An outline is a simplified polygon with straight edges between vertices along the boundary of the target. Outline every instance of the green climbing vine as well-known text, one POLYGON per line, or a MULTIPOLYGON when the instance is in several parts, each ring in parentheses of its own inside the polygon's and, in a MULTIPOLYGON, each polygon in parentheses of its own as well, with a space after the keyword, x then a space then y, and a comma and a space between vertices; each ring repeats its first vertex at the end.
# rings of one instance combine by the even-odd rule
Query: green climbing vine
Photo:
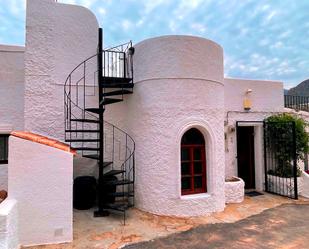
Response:
MULTIPOLYGON (((287 113, 282 113, 284 114, 279 114, 268 117, 265 121, 271 124, 267 130, 267 137, 268 141, 267 145, 270 150, 274 151, 274 155, 276 162, 276 168, 268 170, 268 174, 274 175, 282 177, 293 177, 293 160, 294 156, 291 152, 291 146, 293 146, 293 136, 292 123, 295 123, 296 160, 304 160, 305 154, 309 153, 309 136, 306 130, 308 123, 301 118, 287 113)), ((298 168, 298 175, 300 175, 300 172, 298 168)))

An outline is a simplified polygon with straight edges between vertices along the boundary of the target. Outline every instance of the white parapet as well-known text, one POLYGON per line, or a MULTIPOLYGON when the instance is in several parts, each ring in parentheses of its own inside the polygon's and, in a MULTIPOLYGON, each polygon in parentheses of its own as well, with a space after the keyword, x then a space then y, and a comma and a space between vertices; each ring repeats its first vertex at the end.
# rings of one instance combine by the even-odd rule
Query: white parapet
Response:
POLYGON ((18 226, 18 218, 17 201, 13 199, 5 199, 0 205, 0 249, 15 249, 19 248, 18 226))
POLYGON ((9 155, 8 186, 9 190, 8 197, 18 200, 18 232, 20 244, 23 246, 54 243, 70 242, 73 238, 73 231, 72 227, 73 219, 72 215, 73 211, 72 204, 73 168, 73 151, 70 151, 70 147, 55 140, 49 138, 26 132, 13 132, 9 140, 9 155))
POLYGON ((303 197, 309 198, 309 174, 305 172, 302 172, 301 179, 302 187, 300 193, 300 195, 305 196, 303 197))

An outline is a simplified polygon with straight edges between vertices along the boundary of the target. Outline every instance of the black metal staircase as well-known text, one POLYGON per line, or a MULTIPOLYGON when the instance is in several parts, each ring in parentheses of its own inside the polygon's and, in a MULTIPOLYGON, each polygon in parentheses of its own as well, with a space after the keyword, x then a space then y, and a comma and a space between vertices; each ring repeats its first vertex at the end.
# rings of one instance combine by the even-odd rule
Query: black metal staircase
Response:
POLYGON ((66 79, 64 93, 65 129, 65 141, 70 143, 71 147, 79 152, 84 157, 97 160, 99 169, 98 178, 98 210, 94 212, 94 217, 100 217, 109 215, 109 210, 113 210, 122 212, 125 219, 126 210, 134 205, 134 187, 135 145, 134 141, 126 132, 104 120, 104 113, 108 105, 123 101, 125 95, 133 93, 133 64, 132 57, 134 53, 134 49, 131 42, 115 47, 103 50, 102 28, 99 32, 98 52, 81 63, 72 71, 66 79))

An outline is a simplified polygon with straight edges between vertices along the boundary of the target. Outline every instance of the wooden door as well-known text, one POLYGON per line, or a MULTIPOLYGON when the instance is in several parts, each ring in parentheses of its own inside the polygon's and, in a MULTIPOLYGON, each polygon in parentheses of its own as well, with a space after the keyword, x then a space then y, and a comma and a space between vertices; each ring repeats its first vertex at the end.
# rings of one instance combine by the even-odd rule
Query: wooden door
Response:
POLYGON ((252 126, 238 126, 237 129, 237 152, 238 172, 238 176, 244 180, 246 189, 255 189, 255 163, 254 140, 254 127, 252 126))

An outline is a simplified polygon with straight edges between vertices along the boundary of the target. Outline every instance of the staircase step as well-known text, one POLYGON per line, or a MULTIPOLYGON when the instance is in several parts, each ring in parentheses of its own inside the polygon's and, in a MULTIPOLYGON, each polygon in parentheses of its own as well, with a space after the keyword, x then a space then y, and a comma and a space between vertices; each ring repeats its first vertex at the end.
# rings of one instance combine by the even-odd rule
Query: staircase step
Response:
POLYGON ((118 197, 133 197, 134 195, 134 193, 132 192, 116 192, 112 193, 108 193, 109 196, 118 197))
POLYGON ((67 139, 64 141, 73 143, 74 141, 74 143, 77 142, 98 142, 101 140, 97 139, 88 139, 84 138, 86 139, 67 139))
POLYGON ((104 77, 103 75, 101 82, 104 84, 124 84, 132 82, 132 78, 115 77, 104 77))
POLYGON ((132 94, 133 92, 129 90, 121 89, 123 90, 118 90, 105 93, 103 93, 103 95, 104 97, 109 96, 121 95, 128 94, 132 94))
POLYGON ((97 154, 86 154, 88 155, 84 155, 82 156, 88 158, 92 159, 99 160, 99 155, 97 154))
POLYGON ((97 133, 101 131, 99 130, 87 130, 83 129, 85 130, 81 130, 77 129, 79 130, 65 130, 65 132, 77 133, 75 132, 80 133, 97 133))
POLYGON ((114 180, 112 181, 106 181, 105 184, 108 185, 121 185, 132 184, 133 182, 134 181, 126 180, 114 180))
POLYGON ((100 148, 86 147, 72 147, 73 150, 80 150, 95 151, 99 151, 100 149, 100 148))
MULTIPOLYGON (((90 154, 86 155, 82 155, 83 157, 92 159, 97 160, 99 160, 99 155, 95 154, 90 154)), ((103 167, 106 167, 112 164, 114 162, 108 161, 104 162, 103 163, 103 167)))
POLYGON ((98 108, 86 108, 85 110, 89 112, 96 113, 97 114, 104 113, 105 109, 103 108, 104 109, 98 108))
POLYGON ((122 170, 112 170, 103 175, 106 176, 110 176, 120 174, 126 172, 122 170))
POLYGON ((110 209, 123 212, 125 211, 132 206, 132 205, 120 203, 113 203, 109 204, 105 204, 105 208, 108 209, 110 209))
POLYGON ((100 121, 99 120, 87 119, 71 119, 71 121, 78 122, 94 123, 100 123, 100 121))
POLYGON ((132 83, 111 83, 107 84, 103 83, 101 85, 102 88, 133 88, 134 86, 134 84, 132 83))
POLYGON ((118 99, 108 98, 104 98, 100 103, 100 105, 106 105, 115 103, 123 101, 122 99, 118 99))

